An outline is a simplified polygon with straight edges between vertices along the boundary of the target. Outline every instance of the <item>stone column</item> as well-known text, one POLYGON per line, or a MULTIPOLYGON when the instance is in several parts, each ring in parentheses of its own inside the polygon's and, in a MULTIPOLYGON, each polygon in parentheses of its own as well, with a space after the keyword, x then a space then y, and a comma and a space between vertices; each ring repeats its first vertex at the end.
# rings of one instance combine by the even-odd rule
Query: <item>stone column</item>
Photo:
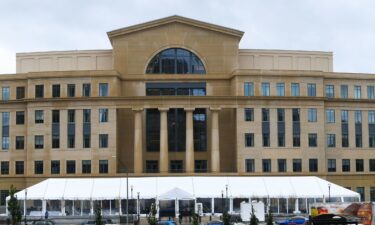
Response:
POLYGON ((164 173, 168 172, 169 159, 168 158, 168 131, 167 116, 168 108, 159 108, 160 114, 160 171, 161 173, 165 172, 164 173))
POLYGON ((194 145, 193 126, 193 114, 194 108, 185 108, 186 116, 186 160, 185 158, 186 172, 189 173, 194 172, 194 145))
POLYGON ((142 121, 142 116, 143 108, 135 108, 137 109, 133 109, 134 113, 134 173, 142 173, 143 169, 143 140, 142 121))
POLYGON ((220 172, 220 160, 219 141, 219 114, 220 108, 210 108, 211 112, 211 160, 211 172, 215 173, 216 172, 220 172))

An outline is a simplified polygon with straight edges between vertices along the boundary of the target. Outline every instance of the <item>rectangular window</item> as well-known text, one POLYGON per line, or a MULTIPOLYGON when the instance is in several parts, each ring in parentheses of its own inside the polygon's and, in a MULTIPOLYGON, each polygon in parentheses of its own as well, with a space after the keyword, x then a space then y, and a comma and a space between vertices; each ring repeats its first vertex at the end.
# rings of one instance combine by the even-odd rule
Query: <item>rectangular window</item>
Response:
POLYGON ((327 98, 332 98, 336 97, 334 95, 334 85, 326 85, 325 88, 325 94, 327 98))
POLYGON ((341 110, 341 122, 344 123, 348 123, 348 110, 341 110))
POLYGON ((149 173, 157 173, 159 172, 159 168, 158 161, 156 160, 146 160, 146 171, 144 172, 149 173))
POLYGON ((179 173, 183 172, 183 161, 181 160, 171 160, 170 163, 170 172, 173 173, 179 173))
POLYGON ((52 135, 52 148, 57 149, 55 148, 60 148, 60 139, 59 135, 52 135))
POLYGON ((285 96, 285 84, 283 83, 277 83, 276 86, 276 90, 277 88, 276 93, 277 91, 277 96, 285 96))
POLYGON ((363 172, 364 170, 364 160, 362 159, 356 159, 356 172, 363 172))
POLYGON ((255 160, 253 159, 245 159, 245 168, 246 172, 252 173, 255 172, 255 160))
POLYGON ((83 148, 90 148, 91 139, 91 135, 87 134, 86 134, 84 135, 83 136, 83 148))
POLYGON ((60 161, 58 160, 52 160, 51 163, 51 174, 60 174, 60 161))
POLYGON ((296 108, 293 108, 292 111, 292 117, 293 125, 292 123, 293 133, 293 147, 300 147, 300 109, 296 108))
POLYGON ((293 159, 293 172, 302 172, 302 160, 300 159, 293 159))
POLYGON ((362 122, 362 111, 360 110, 356 110, 355 113, 355 124, 361 124, 362 122))
POLYGON ((2 149, 4 150, 8 150, 9 148, 9 137, 5 136, 3 136, 2 139, 2 149))
POLYGON ((367 95, 368 99, 374 99, 375 97, 375 90, 373 85, 369 86, 371 85, 367 86, 367 95))
POLYGON ((99 134, 99 148, 108 148, 108 134, 99 134))
POLYGON ((263 172, 267 172, 268 173, 272 171, 271 164, 271 159, 262 159, 262 168, 263 172))
POLYGON ((328 159, 328 163, 327 168, 328 168, 328 172, 336 172, 336 159, 328 159))
POLYGON ((108 96, 108 83, 99 83, 99 95, 100 97, 104 97, 108 96))
POLYGON ((291 86, 291 96, 298 97, 296 96, 300 96, 300 90, 299 83, 292 83, 291 86))
POLYGON ((254 96, 254 84, 251 82, 245 82, 244 85, 244 96, 254 96))
POLYGON ((10 96, 10 88, 8 87, 2 87, 2 100, 5 101, 9 100, 10 96))
POLYGON ((307 88, 308 86, 308 96, 311 97, 316 97, 316 84, 314 83, 308 83, 307 88))
POLYGON ((52 97, 55 98, 60 97, 60 84, 53 84, 52 87, 52 97))
POLYGON ((25 87, 21 86, 23 87, 16 87, 16 99, 24 99, 25 97, 25 87))
POLYGON ((327 147, 333 148, 336 147, 336 141, 335 136, 336 138, 335 134, 327 134, 327 147))
POLYGON ((350 159, 342 159, 342 172, 350 172, 350 159))
POLYGON ((25 112, 23 111, 17 111, 16 114, 16 125, 23 125, 25 122, 25 112))
POLYGON ((278 147, 285 147, 285 110, 280 108, 278 108, 277 111, 277 129, 278 147))
POLYGON ((345 148, 349 147, 349 135, 347 134, 342 134, 342 147, 346 147, 345 148))
POLYGON ((99 110, 99 122, 101 123, 108 122, 108 109, 106 108, 102 108, 100 109, 99 110))
POLYGON ((91 172, 91 160, 82 160, 82 174, 90 174, 91 172))
POLYGON ((67 84, 67 97, 75 97, 75 84, 67 84))
POLYGON ((262 109, 262 131, 263 147, 269 147, 270 145, 270 135, 269 114, 269 109, 262 109))
POLYGON ((34 161, 34 174, 43 174, 44 170, 44 168, 43 161, 39 160, 41 161, 37 160, 39 161, 34 161))
POLYGON ((82 86, 82 96, 85 97, 90 97, 91 93, 91 84, 87 83, 84 83, 82 86))
POLYGON ((68 112, 68 123, 75 123, 75 110, 73 109, 69 109, 68 112))
POLYGON ((285 147, 285 133, 278 133, 278 147, 285 147))
POLYGON ((370 200, 371 202, 375 202, 375 186, 371 186, 370 189, 370 200))
POLYGON ((278 164, 278 172, 286 172, 287 170, 287 166, 286 159, 279 159, 277 160, 278 164))
POLYGON ((309 108, 308 111, 308 122, 317 122, 317 109, 315 108, 309 108))
POLYGON ((375 159, 369 159, 369 171, 371 172, 375 172, 375 159))
POLYGON ((4 175, 9 175, 9 161, 1 161, 1 174, 4 175))
POLYGON ((280 108, 278 108, 277 111, 277 122, 285 122, 285 110, 280 108))
POLYGON ((68 135, 67 139, 68 145, 67 147, 70 148, 75 148, 75 135, 68 135))
POLYGON ((262 96, 270 96, 270 83, 266 82, 262 83, 262 96))
POLYGON ((54 124, 60 123, 60 111, 58 110, 52 110, 52 123, 56 123, 54 124))
POLYGON ((356 192, 360 194, 360 201, 365 201, 365 188, 363 187, 357 187, 356 190, 356 192))
POLYGON ((375 111, 374 110, 370 110, 369 112, 368 110, 368 123, 371 124, 375 124, 375 111))
POLYGON ((15 173, 16 175, 20 175, 24 174, 24 161, 16 161, 15 164, 15 173))
POLYGON ((269 118, 269 109, 262 109, 262 122, 269 122, 270 121, 269 118))
POLYGON ((24 136, 16 136, 16 144, 15 148, 18 150, 23 150, 24 148, 24 136))
POLYGON ((108 172, 108 160, 99 160, 99 173, 102 174, 107 174, 108 172))
POLYGON ((348 85, 341 85, 340 88, 340 97, 346 99, 348 98, 348 85))
POLYGON ((308 136, 308 141, 309 147, 317 147, 317 134, 315 133, 309 133, 308 136))
POLYGON ((354 86, 354 98, 357 99, 361 99, 361 86, 356 86, 358 85, 354 86))
POLYGON ((43 98, 44 96, 44 85, 35 85, 35 98, 43 98))
POLYGON ((42 110, 35 110, 35 123, 38 124, 44 123, 44 111, 42 110))
POLYGON ((37 149, 43 149, 44 147, 44 137, 41 135, 36 135, 34 138, 34 148, 37 149))
POLYGON ((245 133, 245 147, 254 147, 254 133, 245 133))
POLYGON ((90 123, 91 121, 91 110, 89 109, 83 109, 83 123, 90 123))
POLYGON ((314 158, 315 159, 309 159, 309 172, 318 172, 318 159, 314 158))
POLYGON ((244 111, 244 117, 245 121, 254 121, 254 109, 252 108, 245 108, 244 111))
POLYGON ((1 129, 2 137, 2 149, 4 150, 8 150, 9 148, 9 134, 10 116, 10 112, 2 112, 2 131, 1 129))
POLYGON ((207 172, 208 171, 208 167, 207 160, 195 160, 194 167, 194 171, 197 173, 207 172))
POLYGON ((75 174, 76 172, 76 164, 75 160, 67 160, 66 163, 66 174, 75 174))
POLYGON ((335 110, 331 109, 327 109, 326 112, 326 119, 327 123, 335 123, 335 110))

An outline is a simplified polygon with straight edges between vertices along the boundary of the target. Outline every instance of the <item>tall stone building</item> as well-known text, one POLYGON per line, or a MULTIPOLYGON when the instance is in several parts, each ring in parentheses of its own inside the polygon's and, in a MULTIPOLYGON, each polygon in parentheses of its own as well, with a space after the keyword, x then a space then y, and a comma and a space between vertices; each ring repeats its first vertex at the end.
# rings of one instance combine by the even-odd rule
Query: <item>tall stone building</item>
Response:
POLYGON ((20 189, 50 177, 117 177, 128 173, 132 176, 205 175, 274 176, 318 176, 361 193, 363 200, 375 200, 375 74, 334 73, 332 52, 246 49, 239 49, 239 44, 244 32, 178 16, 172 16, 154 21, 107 32, 112 48, 108 50, 68 51, 21 53, 17 54, 17 73, 0 75, 0 127, 1 143, 0 158, 1 164, 0 185, 2 206, 10 183, 20 189))

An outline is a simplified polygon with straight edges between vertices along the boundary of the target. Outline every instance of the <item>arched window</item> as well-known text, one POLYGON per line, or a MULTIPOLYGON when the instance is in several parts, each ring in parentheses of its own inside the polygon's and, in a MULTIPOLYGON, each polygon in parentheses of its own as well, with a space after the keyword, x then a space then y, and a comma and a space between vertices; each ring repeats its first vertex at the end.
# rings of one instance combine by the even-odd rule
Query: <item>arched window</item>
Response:
POLYGON ((193 53, 187 50, 180 48, 170 48, 165 50, 164 50, 157 54, 150 62, 147 68, 146 74, 205 74, 206 72, 203 64, 201 60, 193 53))

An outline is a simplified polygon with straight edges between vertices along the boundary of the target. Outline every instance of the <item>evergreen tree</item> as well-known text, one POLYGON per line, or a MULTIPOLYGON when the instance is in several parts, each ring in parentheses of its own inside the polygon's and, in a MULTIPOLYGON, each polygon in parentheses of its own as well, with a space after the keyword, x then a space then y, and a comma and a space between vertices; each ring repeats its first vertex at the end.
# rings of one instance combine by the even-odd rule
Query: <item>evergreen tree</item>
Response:
POLYGON ((22 216, 19 203, 17 197, 15 196, 16 190, 14 186, 12 185, 11 185, 9 193, 10 199, 8 202, 8 206, 7 208, 11 217, 11 223, 12 225, 16 225, 20 224, 22 217, 22 216))
POLYGON ((250 224, 248 225, 258 225, 259 223, 259 221, 255 214, 253 206, 251 206, 251 211, 250 224))
POLYGON ((101 210, 101 208, 99 205, 95 210, 95 224, 98 225, 103 225, 101 210))
POLYGON ((199 215, 197 213, 193 212, 192 215, 192 225, 199 225, 199 215))
POLYGON ((268 209, 267 219, 266 224, 269 225, 273 225, 273 217, 271 211, 270 213, 270 209, 268 209))
POLYGON ((148 220, 149 225, 157 225, 156 212, 157 214, 157 212, 155 204, 151 204, 151 207, 150 212, 147 218, 147 222, 148 220))
POLYGON ((230 225, 230 222, 231 216, 226 210, 223 214, 223 225, 230 225))

